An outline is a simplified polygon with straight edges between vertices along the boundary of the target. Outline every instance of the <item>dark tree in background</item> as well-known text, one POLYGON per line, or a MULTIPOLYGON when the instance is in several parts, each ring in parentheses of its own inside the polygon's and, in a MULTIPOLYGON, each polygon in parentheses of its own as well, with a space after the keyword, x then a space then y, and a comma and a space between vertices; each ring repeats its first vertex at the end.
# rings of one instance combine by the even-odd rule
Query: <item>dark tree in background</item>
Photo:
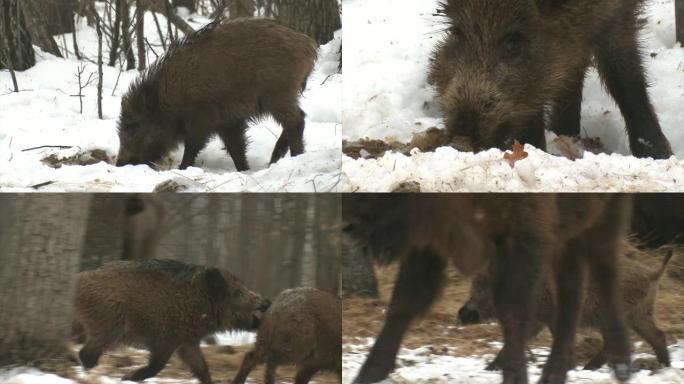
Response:
POLYGON ((677 41, 684 47, 684 0, 675 0, 676 16, 676 29, 677 41))
POLYGON ((305 33, 313 38, 321 44, 324 44, 333 39, 333 33, 337 30, 341 28, 341 24, 339 4, 337 0, 273 0, 277 8, 276 18, 293 29, 305 33))
POLYGON ((72 21, 79 7, 78 0, 41 0, 41 6, 40 10, 45 16, 45 20, 47 21, 46 28, 47 33, 51 35, 70 33, 74 31, 74 26, 72 21))
POLYGON ((0 289, 0 366, 15 364, 31 364, 46 359, 66 357, 66 343, 69 337, 73 320, 72 310, 84 229, 91 195, 81 194, 2 194, 0 200, 0 289))
POLYGON ((188 9, 191 13, 193 13, 197 11, 197 1, 195 0, 173 0, 171 4, 175 7, 184 7, 188 9))
POLYGON ((0 3, 0 69, 4 69, 12 67, 12 69, 22 71, 32 67, 35 63, 35 56, 30 35, 21 8, 18 4, 18 0, 3 0, 0 3))
POLYGON ((228 10, 230 18, 247 17, 253 17, 255 12, 255 5, 254 0, 224 0, 228 10))
POLYGON ((117 260, 121 258, 123 243, 124 209, 127 195, 123 194, 94 194, 92 198, 92 203, 88 213, 86 233, 82 250, 81 261, 81 270, 86 270, 95 268, 107 262, 117 260))
POLYGON ((50 25, 49 17, 44 10, 43 6, 44 6, 43 0, 21 0, 19 3, 21 7, 24 18, 33 43, 41 48, 41 49, 58 57, 63 57, 55 40, 48 30, 48 26, 50 25))
POLYGON ((131 39, 132 34, 130 28, 131 25, 130 8, 126 0, 121 0, 121 21, 122 47, 126 60, 126 70, 136 69, 135 60, 135 56, 133 50, 131 39))
POLYGON ((369 253, 362 248, 355 245, 345 237, 342 244, 342 277, 343 285, 342 290, 344 294, 352 294, 376 296, 378 293, 378 285, 373 266, 373 261, 369 253))

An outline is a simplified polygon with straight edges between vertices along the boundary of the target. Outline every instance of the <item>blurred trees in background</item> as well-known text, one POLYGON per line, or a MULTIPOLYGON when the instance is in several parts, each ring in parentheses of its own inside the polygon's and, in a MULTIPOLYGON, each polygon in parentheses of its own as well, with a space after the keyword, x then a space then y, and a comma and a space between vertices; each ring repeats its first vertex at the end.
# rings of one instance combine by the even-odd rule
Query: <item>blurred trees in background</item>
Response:
POLYGON ((3 0, 0 4, 0 69, 7 69, 23 71, 35 65, 35 56, 30 35, 24 18, 22 9, 18 4, 18 0, 3 0))
POLYGON ((15 364, 30 364, 41 360, 63 357, 66 351, 66 341, 70 335, 73 318, 72 313, 75 289, 80 262, 79 258, 90 200, 90 194, 1 194, 0 199, 0 313, 0 366, 15 364))
POLYGON ((677 41, 684 47, 684 0, 675 0, 676 28, 677 41))

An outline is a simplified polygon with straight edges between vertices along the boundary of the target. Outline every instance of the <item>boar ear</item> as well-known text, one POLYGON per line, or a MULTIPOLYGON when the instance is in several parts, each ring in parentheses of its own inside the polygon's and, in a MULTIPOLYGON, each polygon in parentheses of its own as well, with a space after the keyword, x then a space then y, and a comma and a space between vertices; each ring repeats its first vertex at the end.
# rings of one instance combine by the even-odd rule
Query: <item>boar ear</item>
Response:
POLYGON ((221 302, 225 300, 227 296, 228 285, 222 274, 218 269, 214 268, 208 268, 205 272, 205 278, 207 283, 208 293, 211 300, 215 302, 221 302))

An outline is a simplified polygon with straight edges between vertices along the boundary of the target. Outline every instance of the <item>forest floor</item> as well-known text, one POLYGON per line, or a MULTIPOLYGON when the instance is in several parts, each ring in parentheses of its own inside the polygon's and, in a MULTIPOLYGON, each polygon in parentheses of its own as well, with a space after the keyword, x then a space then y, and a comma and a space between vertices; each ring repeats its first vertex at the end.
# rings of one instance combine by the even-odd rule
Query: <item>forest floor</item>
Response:
POLYGON ((540 191, 626 191, 684 191, 684 111, 681 107, 684 96, 684 49, 675 39, 674 0, 646 1, 644 9, 645 26, 640 35, 651 100, 664 133, 670 141, 675 156, 665 160, 639 159, 631 156, 623 118, 613 99, 607 94, 594 67, 588 71, 583 95, 581 133, 583 139, 600 144, 600 151, 571 143, 549 132, 546 137, 548 153, 526 145, 528 157, 511 167, 504 159, 504 153, 497 149, 474 153, 457 146, 439 145, 430 147, 408 144, 412 139, 432 128, 444 129, 443 115, 435 101, 436 92, 427 82, 429 62, 434 47, 444 37, 445 19, 435 15, 439 0, 409 1, 400 0, 344 0, 344 59, 343 108, 344 113, 342 179, 342 192, 386 192, 400 189, 408 183, 411 191, 435 192, 540 191), (376 140, 362 148, 348 148, 365 139, 376 140), (564 148, 576 153, 570 158, 555 155, 564 154, 564 148))
MULTIPOLYGON (((461 326, 457 323, 456 312, 468 298, 470 281, 451 267, 448 272, 448 283, 441 297, 424 317, 412 325, 403 342, 395 370, 384 383, 390 384, 419 383, 491 383, 500 381, 500 372, 488 372, 483 369, 501 348, 501 333, 498 324, 461 326)), ((673 367, 658 370, 658 365, 652 350, 646 343, 634 337, 635 353, 633 357, 635 369, 640 369, 634 375, 633 383, 684 383, 684 251, 680 250, 673 257, 666 274, 661 281, 656 311, 659 326, 668 336, 668 342, 673 367)), ((378 298, 352 296, 343 299, 343 383, 350 383, 357 373, 384 322, 386 307, 390 297, 397 270, 396 266, 376 269, 380 294, 378 298)), ((599 350, 601 343, 600 334, 591 330, 580 330, 577 339, 577 364, 585 363, 599 350)), ((530 345, 537 361, 527 365, 532 382, 536 382, 549 351, 551 340, 550 333, 546 330, 530 345)), ((583 371, 579 367, 569 373, 569 383, 613 383, 610 370, 605 367, 597 371, 583 371)), ((651 266, 657 266, 659 261, 650 258, 639 261, 651 266)))
MULTIPOLYGON (((62 361, 56 364, 47 363, 37 366, 41 370, 29 369, 16 369, 10 372, 0 373, 0 381, 4 384, 107 384, 119 382, 121 377, 147 363, 148 351, 126 347, 122 347, 115 350, 107 352, 103 355, 98 365, 89 371, 85 371, 80 365, 66 364, 62 361)), ((203 345, 202 351, 207 362, 213 380, 218 383, 230 382, 239 369, 245 354, 254 346, 250 343, 242 344, 235 344, 248 341, 253 342, 254 334, 248 333, 237 333, 219 341, 217 345, 203 345)), ((175 354, 164 369, 156 376, 145 381, 152 384, 173 383, 199 383, 175 354)), ((277 383, 292 383, 296 374, 296 367, 287 365, 279 366, 276 375, 277 383)), ((339 382, 335 373, 321 372, 313 378, 313 383, 326 384, 335 384, 339 382)), ((263 383, 264 371, 264 364, 256 367, 249 375, 247 383, 263 383)), ((76 356, 80 346, 74 344, 72 350, 76 356)))

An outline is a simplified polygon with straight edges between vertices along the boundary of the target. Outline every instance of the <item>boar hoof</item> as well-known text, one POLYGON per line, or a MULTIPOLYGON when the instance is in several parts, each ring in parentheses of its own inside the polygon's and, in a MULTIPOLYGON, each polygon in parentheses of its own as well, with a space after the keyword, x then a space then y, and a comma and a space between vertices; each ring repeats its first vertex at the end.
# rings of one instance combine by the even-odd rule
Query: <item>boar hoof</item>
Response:
POLYGON ((630 365, 631 364, 623 362, 619 362, 617 363, 611 364, 611 368, 612 367, 615 374, 616 379, 621 382, 626 382, 630 377, 631 376, 630 365))

